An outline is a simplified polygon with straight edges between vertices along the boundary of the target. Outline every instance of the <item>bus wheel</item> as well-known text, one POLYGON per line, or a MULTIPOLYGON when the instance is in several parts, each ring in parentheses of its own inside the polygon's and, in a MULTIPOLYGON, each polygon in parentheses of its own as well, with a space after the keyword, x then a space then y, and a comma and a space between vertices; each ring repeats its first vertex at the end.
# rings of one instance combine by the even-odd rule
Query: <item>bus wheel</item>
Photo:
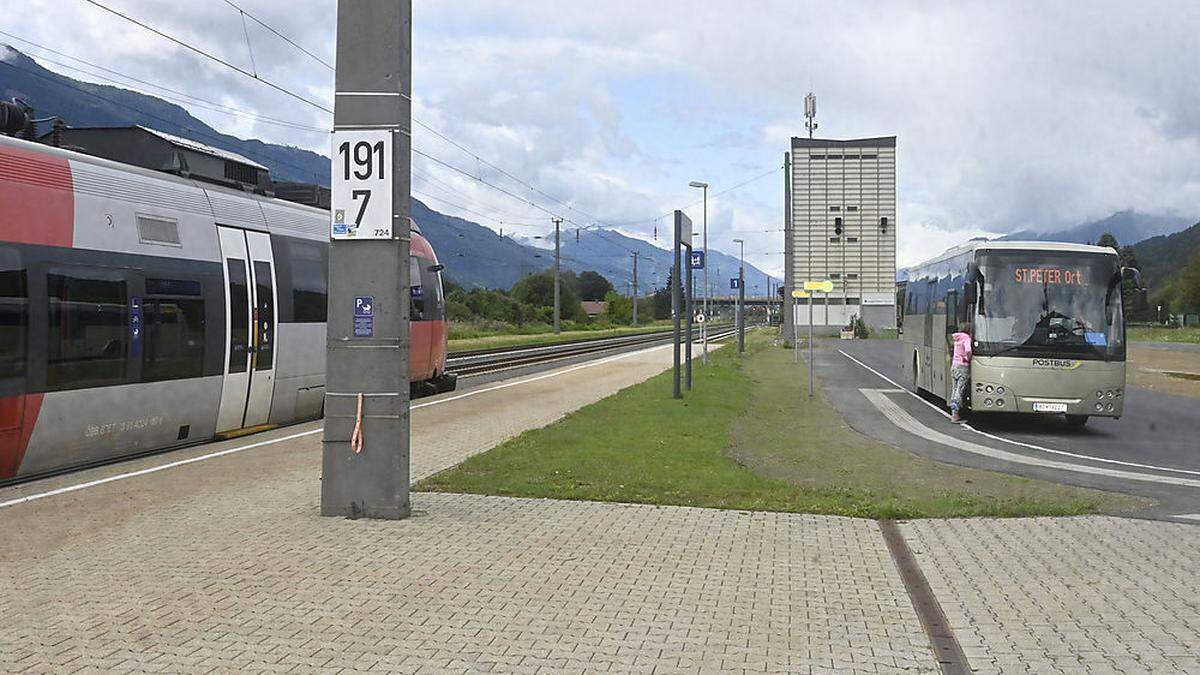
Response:
POLYGON ((1069 427, 1076 428, 1082 428, 1088 423, 1089 416, 1085 415, 1070 415, 1069 413, 1066 417, 1066 421, 1069 427))

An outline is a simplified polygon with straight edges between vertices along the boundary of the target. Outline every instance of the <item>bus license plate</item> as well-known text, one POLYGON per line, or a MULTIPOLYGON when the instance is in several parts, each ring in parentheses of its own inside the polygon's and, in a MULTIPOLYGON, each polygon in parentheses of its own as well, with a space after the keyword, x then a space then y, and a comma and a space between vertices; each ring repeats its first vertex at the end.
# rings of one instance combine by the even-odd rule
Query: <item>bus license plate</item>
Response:
POLYGON ((1039 402, 1033 402, 1033 408, 1034 412, 1059 413, 1063 413, 1067 412, 1067 403, 1039 402))

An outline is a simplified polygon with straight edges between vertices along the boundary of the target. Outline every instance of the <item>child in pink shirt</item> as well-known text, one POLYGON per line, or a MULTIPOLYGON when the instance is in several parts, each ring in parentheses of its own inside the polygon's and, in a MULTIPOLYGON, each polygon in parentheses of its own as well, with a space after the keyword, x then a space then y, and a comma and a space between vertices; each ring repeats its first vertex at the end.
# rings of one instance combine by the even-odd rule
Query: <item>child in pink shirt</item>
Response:
POLYGON ((952 335, 953 345, 953 357, 951 369, 952 385, 952 395, 950 403, 951 413, 951 422, 962 423, 961 411, 964 407, 965 397, 969 387, 970 373, 970 363, 972 355, 972 340, 969 322, 962 322, 958 325, 959 330, 952 335))

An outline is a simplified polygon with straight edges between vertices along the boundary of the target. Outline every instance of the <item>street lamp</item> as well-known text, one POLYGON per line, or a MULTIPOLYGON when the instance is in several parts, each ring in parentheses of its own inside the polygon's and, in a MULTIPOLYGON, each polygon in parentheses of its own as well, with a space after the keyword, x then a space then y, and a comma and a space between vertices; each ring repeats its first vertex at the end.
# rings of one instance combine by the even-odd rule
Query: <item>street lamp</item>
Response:
MULTIPOLYGON (((708 183, 700 181, 690 181, 689 187, 702 189, 703 193, 702 244, 704 255, 703 283, 704 285, 703 310, 706 320, 710 311, 708 307, 709 293, 708 270, 707 227, 707 193, 708 183)), ((702 356, 702 362, 707 365, 707 321, 701 324, 701 338, 703 347, 702 356)))

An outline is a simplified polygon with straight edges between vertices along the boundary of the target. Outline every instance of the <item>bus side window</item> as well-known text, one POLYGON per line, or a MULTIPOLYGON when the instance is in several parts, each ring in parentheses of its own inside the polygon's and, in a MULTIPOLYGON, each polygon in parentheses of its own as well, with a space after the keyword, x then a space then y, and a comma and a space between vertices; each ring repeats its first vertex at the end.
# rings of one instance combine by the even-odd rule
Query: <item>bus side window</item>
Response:
POLYGON ((947 335, 957 332, 958 306, 958 291, 948 291, 946 302, 946 331, 947 335))

